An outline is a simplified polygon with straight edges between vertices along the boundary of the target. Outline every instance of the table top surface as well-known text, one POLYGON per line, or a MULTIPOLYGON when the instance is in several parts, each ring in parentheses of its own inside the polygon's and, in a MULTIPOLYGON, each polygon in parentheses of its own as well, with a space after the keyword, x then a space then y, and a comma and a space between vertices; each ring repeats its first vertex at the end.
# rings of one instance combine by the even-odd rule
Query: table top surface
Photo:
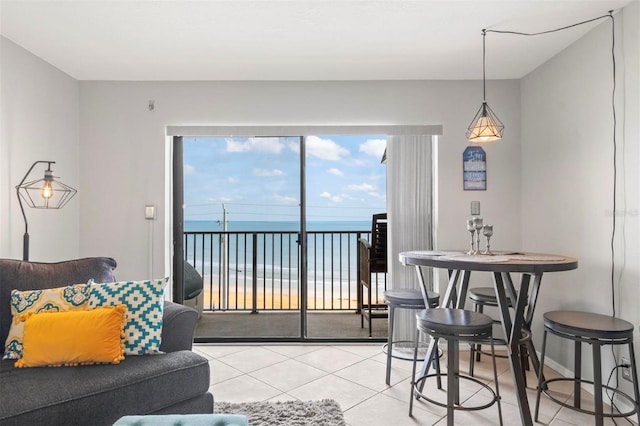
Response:
POLYGON ((536 253, 513 251, 504 251, 496 252, 492 255, 469 255, 463 250, 438 250, 436 251, 411 251, 399 253, 399 260, 405 265, 426 266, 449 269, 475 271, 537 273, 572 270, 578 268, 578 260, 573 257, 558 254, 536 253))

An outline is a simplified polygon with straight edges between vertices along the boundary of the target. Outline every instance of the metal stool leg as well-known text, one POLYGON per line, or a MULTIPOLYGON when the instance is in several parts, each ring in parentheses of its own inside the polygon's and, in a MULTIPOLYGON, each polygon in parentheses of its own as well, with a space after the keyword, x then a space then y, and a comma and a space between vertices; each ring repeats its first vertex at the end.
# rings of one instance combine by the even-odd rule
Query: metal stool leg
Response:
POLYGON ((388 332, 387 353, 386 376, 386 384, 390 386, 391 364, 393 344, 395 309, 394 304, 389 304, 389 328, 388 332))
POLYGON ((412 417, 412 412, 414 396, 415 385, 416 375, 416 369, 418 354, 419 336, 420 332, 417 328, 415 335, 414 344, 414 356, 413 361, 411 381, 410 382, 411 386, 409 406, 409 417, 412 417))
POLYGON ((638 411, 637 410, 638 423, 640 426, 640 388, 638 378, 638 372, 635 355, 634 351, 633 340, 629 340, 629 349, 630 357, 632 372, 633 383, 635 384, 634 391, 635 397, 635 401, 638 411))
POLYGON ((449 339, 447 342, 448 355, 447 364, 448 371, 447 372, 447 426, 454 426, 454 403, 459 403, 458 390, 455 369, 455 347, 458 343, 453 339, 449 339))
POLYGON ((501 399, 499 391, 498 377, 497 372, 497 368, 495 352, 495 348, 493 338, 491 338, 491 348, 493 368, 496 394, 499 416, 499 422, 500 426, 504 425, 503 424, 503 420, 501 406, 501 399))
POLYGON ((545 327, 543 338, 543 342, 541 352, 541 356, 539 364, 538 379, 538 384, 536 394, 536 403, 534 417, 534 419, 537 423, 538 419, 540 400, 543 383, 543 373, 545 354, 546 349, 547 335, 548 333, 545 327))
POLYGON ((603 409, 602 386, 601 356, 601 345, 598 343, 592 343, 593 358, 594 380, 594 406, 596 414, 596 426, 601 426, 604 424, 603 409))
POLYGON ((434 358, 434 362, 437 375, 438 374, 436 378, 437 382, 437 385, 438 389, 442 389, 441 373, 440 362, 440 351, 437 343, 435 347, 434 358))
MULTIPOLYGON (((581 341, 575 341, 574 362, 574 407, 579 408, 581 407, 581 388, 580 384, 581 376, 581 341)), ((595 369, 595 363, 594 366, 595 369)))

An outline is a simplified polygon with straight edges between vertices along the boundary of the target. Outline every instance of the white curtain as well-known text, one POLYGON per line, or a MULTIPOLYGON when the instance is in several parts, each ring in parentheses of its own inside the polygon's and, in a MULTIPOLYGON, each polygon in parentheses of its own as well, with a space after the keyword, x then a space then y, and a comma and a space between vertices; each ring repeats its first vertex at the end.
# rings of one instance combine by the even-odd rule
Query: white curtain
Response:
MULTIPOLYGON (((436 138, 429 135, 406 136, 389 136, 387 140, 387 203, 388 225, 388 288, 419 288, 415 267, 403 266, 398 259, 399 253, 404 251, 421 250, 431 250, 433 246, 433 175, 432 141, 436 138)), ((403 310, 396 311, 394 340, 412 341, 415 333, 415 311, 403 310)), ((423 271, 427 283, 431 286, 431 271, 423 271)))

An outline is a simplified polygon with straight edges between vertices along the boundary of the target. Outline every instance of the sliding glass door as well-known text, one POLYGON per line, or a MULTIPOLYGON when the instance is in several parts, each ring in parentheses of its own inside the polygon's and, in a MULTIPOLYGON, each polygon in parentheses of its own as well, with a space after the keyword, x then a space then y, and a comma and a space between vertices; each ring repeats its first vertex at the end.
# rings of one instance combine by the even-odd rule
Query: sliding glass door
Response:
POLYGON ((300 235, 301 231, 300 168, 301 137, 230 137, 226 138, 184 138, 184 260, 203 276, 204 286, 202 294, 193 301, 202 312, 195 335, 202 338, 236 338, 245 339, 262 338, 281 339, 301 337, 301 311, 302 303, 300 235))
MULTIPOLYGON (((292 137, 183 137, 174 147, 174 184, 182 186, 178 192, 174 186, 174 217, 180 221, 181 229, 176 228, 173 234, 182 236, 174 246, 175 253, 181 253, 181 263, 174 263, 174 270, 182 266, 185 302, 201 312, 195 336, 200 341, 244 341, 363 340, 387 337, 386 319, 375 319, 370 336, 367 320, 361 317, 363 297, 367 301, 369 289, 360 288, 358 278, 358 239, 370 240, 373 214, 385 213, 386 169, 382 161, 386 144, 385 136, 352 135, 348 136, 309 136, 292 137), (193 277, 202 279, 199 293, 193 277)), ((373 275, 371 291, 372 303, 381 304, 386 282, 385 273, 373 275)))

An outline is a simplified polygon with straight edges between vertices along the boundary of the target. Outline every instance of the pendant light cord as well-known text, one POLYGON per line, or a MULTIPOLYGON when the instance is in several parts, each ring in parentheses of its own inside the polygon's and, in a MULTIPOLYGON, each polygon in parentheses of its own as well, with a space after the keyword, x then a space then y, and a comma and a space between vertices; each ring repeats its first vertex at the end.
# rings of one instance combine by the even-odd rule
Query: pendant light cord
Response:
POLYGON ((556 32, 568 29, 589 23, 599 20, 609 18, 613 19, 612 14, 613 11, 609 11, 609 14, 590 19, 566 26, 554 29, 539 32, 531 33, 519 32, 515 31, 497 30, 483 30, 483 35, 487 32, 505 34, 509 34, 527 36, 535 36, 547 34, 556 32))
MULTIPOLYGON (((613 16, 613 10, 609 10, 608 14, 566 26, 550 30, 532 33, 528 33, 512 31, 494 30, 482 30, 483 38, 483 81, 484 79, 484 38, 487 32, 502 34, 509 34, 527 36, 537 36, 561 31, 603 19, 611 19, 612 26, 611 27, 612 40, 611 47, 612 69, 612 87, 611 102, 613 125, 613 156, 612 160, 613 170, 612 218, 612 227, 610 243, 611 262, 610 281, 610 288, 612 300, 612 316, 616 317, 617 313, 616 306, 615 279, 615 241, 617 222, 617 139, 616 133, 617 125, 617 117, 615 101, 616 89, 616 68, 615 45, 615 20, 613 16)), ((614 397, 617 391, 618 383, 618 378, 616 375, 616 384, 612 394, 606 388, 606 393, 610 402, 611 412, 617 407, 614 401, 614 397)), ((611 349, 614 362, 614 366, 607 381, 607 388, 611 380, 614 372, 621 367, 618 363, 616 354, 612 345, 611 349)), ((634 424, 629 419, 625 418, 630 424, 634 424)), ((622 276, 622 269, 619 274, 622 276)), ((614 418, 613 423, 617 424, 614 418)))
POLYGON ((604 19, 611 19, 612 25, 612 41, 611 48, 613 83, 611 101, 613 120, 613 196, 612 205, 613 209, 612 216, 612 228, 610 244, 611 256, 611 271, 610 282, 612 302, 612 316, 616 317, 617 313, 616 309, 615 288, 615 238, 616 234, 617 184, 617 140, 616 135, 617 121, 615 101, 616 87, 616 69, 615 46, 615 22, 612 9, 607 14, 573 24, 549 30, 531 33, 503 30, 482 30, 483 40, 483 83, 484 85, 485 65, 485 45, 484 41, 487 33, 508 34, 526 36, 535 36, 548 34, 565 30, 604 19))
POLYGON ((482 56, 483 72, 483 102, 486 102, 486 42, 486 29, 482 29, 483 43, 483 52, 482 56))

